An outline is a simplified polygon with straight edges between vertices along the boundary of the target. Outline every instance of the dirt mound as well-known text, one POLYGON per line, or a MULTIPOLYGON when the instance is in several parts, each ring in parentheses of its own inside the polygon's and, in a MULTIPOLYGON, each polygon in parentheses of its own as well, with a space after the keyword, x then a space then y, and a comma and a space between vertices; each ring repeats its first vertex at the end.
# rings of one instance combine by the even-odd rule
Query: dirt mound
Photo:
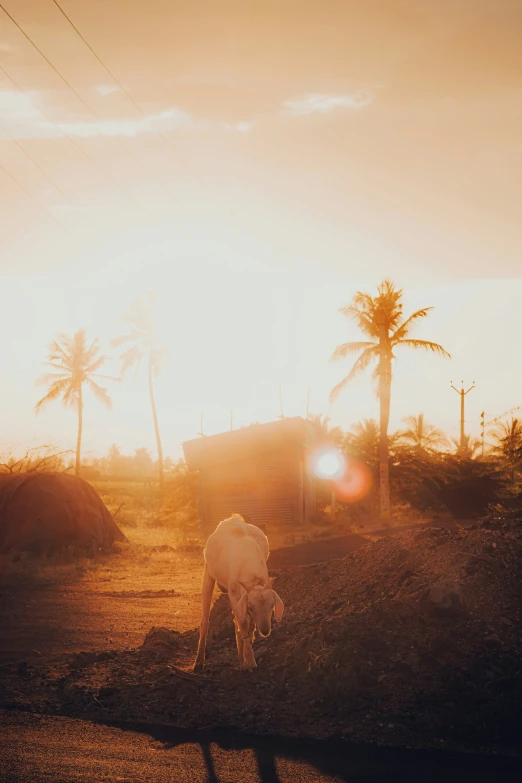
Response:
MULTIPOLYGON (((202 675, 191 674, 198 636, 197 629, 183 634, 160 628, 152 629, 141 648, 120 653, 89 668, 64 670, 52 688, 48 676, 41 701, 68 715, 168 722, 189 727, 231 726, 252 732, 321 737, 334 736, 381 744, 520 752, 518 730, 522 716, 521 615, 521 585, 522 523, 499 523, 460 530, 422 527, 371 543, 343 559, 291 569, 279 575, 275 587, 285 602, 285 616, 268 639, 257 639, 254 646, 259 668, 252 674, 238 671, 231 612, 226 595, 218 598, 212 610, 207 665, 202 675)), ((23 700, 23 678, 13 673, 12 694, 23 700)), ((37 671, 31 678, 33 689, 38 681, 37 671)))
POLYGON ((73 544, 81 547, 90 545, 103 546, 125 539, 105 505, 91 485, 79 478, 59 473, 48 473, 32 474, 0 475, 0 553, 16 550, 27 551, 50 550, 73 544))

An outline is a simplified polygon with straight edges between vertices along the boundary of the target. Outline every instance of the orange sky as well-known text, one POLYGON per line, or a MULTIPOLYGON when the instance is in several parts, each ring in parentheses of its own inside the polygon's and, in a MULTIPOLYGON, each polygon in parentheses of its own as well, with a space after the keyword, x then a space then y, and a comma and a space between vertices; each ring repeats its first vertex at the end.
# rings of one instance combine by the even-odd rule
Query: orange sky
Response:
MULTIPOLYGON (((7 0, 2 4, 77 93, 73 92, 0 10, 0 166, 0 217, 2 233, 0 297, 9 335, 4 346, 5 379, 0 392, 2 410, 10 412, 1 441, 12 443, 50 436, 65 444, 74 428, 72 414, 51 408, 35 420, 32 409, 40 391, 31 382, 39 374, 47 342, 59 331, 84 327, 107 342, 119 328, 116 317, 144 288, 158 289, 160 320, 170 351, 170 362, 157 386, 167 451, 175 454, 180 440, 194 435, 203 409, 211 432, 227 427, 230 406, 239 423, 273 418, 277 411, 277 383, 283 379, 287 413, 303 413, 308 385, 314 410, 326 411, 328 391, 342 374, 342 366, 327 365, 331 349, 356 333, 336 312, 359 285, 372 288, 387 274, 408 291, 407 306, 438 305, 418 335, 443 342, 454 361, 401 359, 395 379, 393 426, 405 415, 423 410, 430 421, 457 431, 458 399, 448 388, 450 378, 477 380, 477 390, 469 396, 471 418, 484 407, 494 415, 522 401, 509 335, 520 334, 522 159, 522 4, 514 0, 362 0, 358 2, 222 2, 110 0, 60 0, 60 4, 102 60, 141 108, 142 114, 121 91, 50 0, 7 0)), ((98 452, 114 441, 126 448, 153 443, 146 398, 140 380, 113 391, 115 411, 109 415, 89 403, 86 447, 98 452)), ((363 380, 328 413, 344 425, 377 412, 368 380, 363 380)))

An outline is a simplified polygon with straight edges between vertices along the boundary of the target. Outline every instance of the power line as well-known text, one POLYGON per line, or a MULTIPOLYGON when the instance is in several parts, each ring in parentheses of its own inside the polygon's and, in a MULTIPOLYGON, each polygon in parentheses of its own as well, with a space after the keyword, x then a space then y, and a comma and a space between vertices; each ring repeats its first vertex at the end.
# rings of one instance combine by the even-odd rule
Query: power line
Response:
MULTIPOLYGON (((80 95, 77 91, 59 71, 7 10, 0 3, 0 8, 23 35, 31 44, 62 81, 76 96, 87 109, 98 121, 103 123, 103 120, 99 116, 80 95)), ((171 193, 154 175, 143 162, 139 160, 123 141, 118 136, 113 136, 114 141, 124 148, 127 152, 144 171, 150 177, 175 201, 175 197, 171 193)))
POLYGON ((141 107, 126 89, 122 85, 112 71, 108 68, 100 57, 79 30, 58 2, 57 0, 52 0, 61 13, 83 42, 91 52, 99 63, 113 80, 118 87, 127 97, 138 111, 148 122, 152 130, 164 141, 174 154, 198 181, 202 184, 202 180, 187 162, 172 145, 164 134, 153 126, 151 121, 147 116, 141 107))
POLYGON ((71 204, 69 197, 65 193, 53 180, 42 167, 24 147, 20 144, 18 140, 12 137, 4 127, 0 125, 0 130, 6 135, 8 139, 18 147, 25 155, 38 169, 60 194, 71 204))
POLYGON ((45 206, 41 204, 31 192, 23 185, 17 179, 1 162, 0 167, 5 174, 12 179, 21 190, 25 192, 28 197, 43 211, 44 211, 51 217, 54 222, 58 224, 63 231, 76 242, 76 238, 45 206))
MULTIPOLYGON (((109 174, 105 170, 101 165, 78 144, 73 137, 66 133, 50 119, 48 115, 39 107, 40 112, 50 125, 58 130, 62 137, 66 139, 86 158, 119 190, 127 197, 132 199, 140 208, 144 210, 155 219, 157 217, 131 193, 126 192, 119 183, 109 174)), ((0 63, 0 70, 21 93, 26 95, 27 93, 10 75, 0 63)))

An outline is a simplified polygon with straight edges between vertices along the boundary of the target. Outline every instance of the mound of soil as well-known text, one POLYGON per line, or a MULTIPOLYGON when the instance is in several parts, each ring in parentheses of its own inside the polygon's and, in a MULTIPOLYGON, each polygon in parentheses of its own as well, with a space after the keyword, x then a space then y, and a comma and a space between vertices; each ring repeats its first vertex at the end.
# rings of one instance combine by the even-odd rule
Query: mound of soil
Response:
POLYGON ((122 541, 126 538, 116 525, 111 514, 91 485, 79 478, 69 475, 57 473, 27 473, 0 476, 0 553, 14 551, 51 551, 68 545, 105 547, 116 541, 122 541))
POLYGON ((470 750, 519 752, 519 727, 522 716, 521 611, 522 522, 490 523, 459 531, 437 528, 419 528, 378 540, 339 560, 290 569, 278 574, 275 587, 285 602, 285 616, 268 639, 255 640, 258 669, 252 673, 238 671, 231 612, 226 595, 218 598, 212 611, 207 664, 202 676, 191 673, 198 637, 197 629, 183 634, 163 628, 152 628, 141 647, 75 667, 64 661, 52 670, 43 664, 10 673, 5 698, 11 706, 27 706, 28 694, 23 685, 31 680, 33 709, 58 711, 65 715, 110 719, 167 722, 188 727, 228 726, 251 732, 311 737, 343 737, 362 742, 420 747, 450 747, 470 750))

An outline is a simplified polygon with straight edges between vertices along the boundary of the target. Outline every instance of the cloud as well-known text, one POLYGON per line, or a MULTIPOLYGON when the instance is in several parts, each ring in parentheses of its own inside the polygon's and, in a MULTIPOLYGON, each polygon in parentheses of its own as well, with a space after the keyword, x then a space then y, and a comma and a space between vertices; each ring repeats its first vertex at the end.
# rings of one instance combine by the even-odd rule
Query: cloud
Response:
POLYGON ((232 124, 225 123, 224 126, 225 128, 243 133, 248 132, 253 129, 257 125, 256 121, 243 121, 232 124))
MULTIPOLYGON (((243 133, 250 131, 255 125, 255 121, 244 121, 233 123, 209 120, 194 116, 177 107, 172 107, 161 112, 134 119, 91 120, 49 121, 33 101, 42 100, 42 93, 34 95, 11 91, 0 91, 0 115, 3 121, 7 119, 9 127, 9 135, 15 138, 58 138, 64 135, 82 138, 102 136, 114 137, 118 136, 131 137, 158 131, 170 131, 174 130, 199 131, 223 129, 243 133)), ((98 92, 104 91, 110 88, 97 87, 98 92)))
POLYGON ((119 87, 116 85, 101 85, 97 87, 96 86, 96 91, 101 95, 106 96, 104 95, 109 95, 119 91, 119 87))
POLYGON ((329 114, 340 108, 358 109, 368 105, 372 100, 372 96, 370 92, 366 90, 360 90, 354 93, 346 95, 339 95, 315 93, 311 93, 295 99, 288 100, 283 103, 287 113, 296 116, 307 116, 313 114, 329 114))
POLYGON ((24 122, 38 120, 42 116, 40 111, 33 105, 30 95, 19 92, 11 91, 0 91, 0 115, 4 121, 6 119, 15 122, 24 122))
POLYGON ((205 127, 205 122, 191 116, 182 110, 176 108, 172 108, 160 113, 147 115, 139 119, 111 120, 98 120, 79 122, 58 122, 53 124, 48 122, 42 122, 38 124, 41 129, 51 132, 57 128, 65 134, 78 137, 111 136, 121 136, 132 137, 149 132, 180 129, 189 130, 197 130, 205 127))

